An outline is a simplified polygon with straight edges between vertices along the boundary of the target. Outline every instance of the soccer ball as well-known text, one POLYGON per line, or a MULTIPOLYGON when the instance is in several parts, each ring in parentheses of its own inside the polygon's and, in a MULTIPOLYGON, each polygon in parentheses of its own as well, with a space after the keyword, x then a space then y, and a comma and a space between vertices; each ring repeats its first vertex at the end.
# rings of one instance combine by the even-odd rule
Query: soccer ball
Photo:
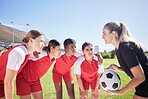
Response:
POLYGON ((101 75, 100 79, 100 83, 101 87, 105 90, 109 90, 114 91, 118 89, 120 87, 121 81, 119 75, 115 72, 110 70, 105 72, 101 75))

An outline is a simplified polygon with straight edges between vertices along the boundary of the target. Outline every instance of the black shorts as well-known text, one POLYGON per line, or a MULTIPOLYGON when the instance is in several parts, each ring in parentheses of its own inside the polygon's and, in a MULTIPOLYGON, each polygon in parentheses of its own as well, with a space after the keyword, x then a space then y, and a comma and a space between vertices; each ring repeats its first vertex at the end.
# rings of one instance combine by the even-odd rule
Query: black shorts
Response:
POLYGON ((135 94, 142 97, 148 97, 148 79, 146 80, 135 88, 136 90, 135 94))

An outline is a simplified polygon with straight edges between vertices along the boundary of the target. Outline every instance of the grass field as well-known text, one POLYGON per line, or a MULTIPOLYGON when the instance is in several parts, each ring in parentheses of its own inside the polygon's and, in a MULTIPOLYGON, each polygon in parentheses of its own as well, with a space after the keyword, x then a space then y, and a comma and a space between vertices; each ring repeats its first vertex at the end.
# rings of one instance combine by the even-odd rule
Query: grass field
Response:
MULTIPOLYGON (((42 77, 41 81, 43 89, 43 93, 44 99, 56 99, 55 94, 54 85, 52 79, 52 66, 47 73, 42 77)), ((134 90, 131 91, 124 94, 125 95, 117 96, 112 96, 106 93, 102 90, 101 89, 100 98, 103 99, 132 99, 133 93, 134 95, 134 90)), ((124 73, 118 73, 121 79, 121 85, 120 89, 121 88, 126 84, 129 82, 130 78, 124 73)), ((115 59, 104 59, 104 67, 109 66, 109 64, 113 63, 118 64, 117 60, 115 59)), ((80 99, 78 98, 79 96, 79 91, 78 86, 75 75, 74 76, 75 92, 76 99, 80 99)), ((63 83, 63 99, 69 99, 67 93, 66 87, 64 81, 63 83)), ((14 95, 14 99, 18 99, 20 98, 16 95, 14 95)), ((89 99, 90 99, 90 94, 91 94, 89 91, 89 99)))

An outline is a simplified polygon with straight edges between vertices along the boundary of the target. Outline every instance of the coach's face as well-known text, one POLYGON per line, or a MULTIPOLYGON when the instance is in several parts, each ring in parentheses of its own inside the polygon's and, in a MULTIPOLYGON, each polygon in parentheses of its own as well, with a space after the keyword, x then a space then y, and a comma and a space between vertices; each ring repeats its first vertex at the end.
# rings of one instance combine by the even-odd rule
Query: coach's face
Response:
POLYGON ((108 29, 104 28, 103 31, 102 37, 105 41, 106 44, 111 44, 111 43, 113 39, 113 35, 112 34, 108 29))

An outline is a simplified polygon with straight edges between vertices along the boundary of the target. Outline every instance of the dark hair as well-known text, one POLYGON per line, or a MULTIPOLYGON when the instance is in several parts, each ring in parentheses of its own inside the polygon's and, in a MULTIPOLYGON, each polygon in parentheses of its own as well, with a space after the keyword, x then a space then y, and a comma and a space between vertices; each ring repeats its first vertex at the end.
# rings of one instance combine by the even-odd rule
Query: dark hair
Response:
POLYGON ((25 43, 29 43, 28 42, 30 38, 35 39, 40 36, 44 34, 36 30, 31 30, 27 33, 26 37, 25 37, 21 40, 25 43))
POLYGON ((82 51, 84 51, 85 47, 88 46, 93 46, 91 43, 87 42, 85 42, 82 46, 82 51))
POLYGON ((42 49, 47 51, 50 52, 51 50, 50 51, 51 47, 54 48, 57 46, 60 46, 60 44, 57 40, 53 39, 49 41, 48 46, 46 46, 42 49))
POLYGON ((76 44, 75 40, 74 40, 70 38, 69 38, 65 40, 63 44, 64 46, 65 49, 67 45, 72 44, 76 44))

